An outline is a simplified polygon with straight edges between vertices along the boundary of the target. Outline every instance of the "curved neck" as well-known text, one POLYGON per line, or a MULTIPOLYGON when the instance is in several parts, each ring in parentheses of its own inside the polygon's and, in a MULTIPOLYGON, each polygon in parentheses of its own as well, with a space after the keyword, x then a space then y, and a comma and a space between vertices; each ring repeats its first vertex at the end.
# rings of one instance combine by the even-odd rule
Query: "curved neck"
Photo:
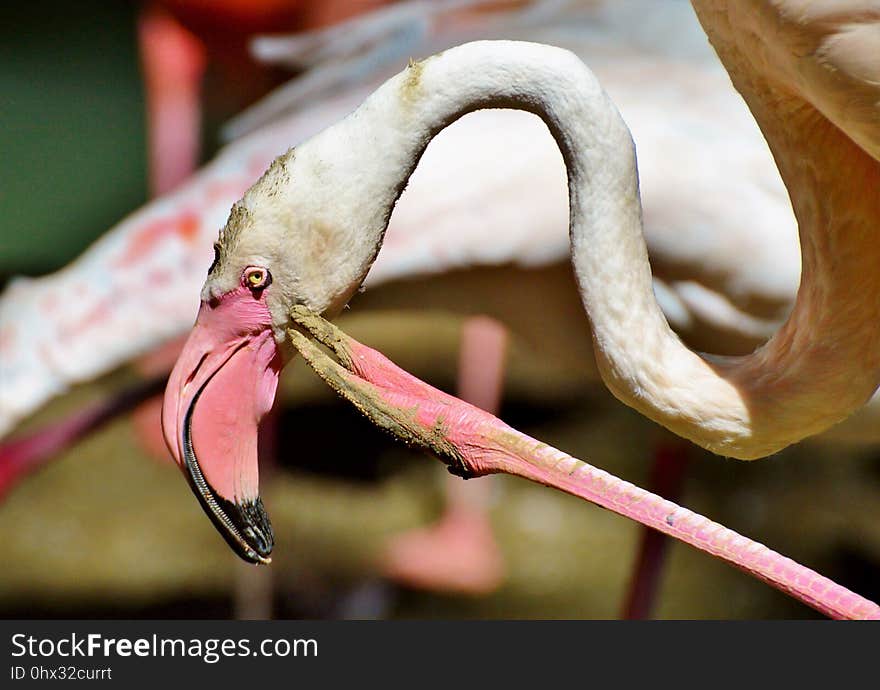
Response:
MULTIPOLYGON (((746 458, 764 456, 842 418, 854 409, 851 375, 842 378, 851 386, 845 395, 829 388, 827 377, 809 377, 810 338, 772 340, 765 348, 746 358, 709 361, 686 348, 671 330, 653 295, 651 272, 642 229, 635 150, 628 128, 592 73, 569 51, 535 44, 501 41, 470 43, 418 62, 384 84, 354 114, 296 150, 297 169, 306 168, 319 182, 309 188, 311 207, 331 210, 336 242, 348 251, 343 267, 324 270, 325 280, 333 280, 328 301, 310 306, 322 310, 345 301, 359 285, 377 254, 393 207, 431 138, 462 115, 481 108, 514 108, 533 112, 545 122, 561 150, 568 172, 572 261, 590 323, 599 367, 606 384, 618 398, 680 435, 720 454, 746 458)), ((801 290, 799 302, 818 298, 801 290)), ((810 313, 811 306, 799 305, 795 314, 810 313)), ((516 156, 516 142, 511 142, 510 156, 516 156)))

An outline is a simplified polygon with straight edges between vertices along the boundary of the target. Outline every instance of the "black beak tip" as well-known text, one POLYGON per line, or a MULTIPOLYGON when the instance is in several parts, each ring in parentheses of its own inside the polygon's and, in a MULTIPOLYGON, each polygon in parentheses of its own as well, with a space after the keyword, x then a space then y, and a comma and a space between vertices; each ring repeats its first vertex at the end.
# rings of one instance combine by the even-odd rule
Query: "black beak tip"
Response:
POLYGON ((261 498, 257 497, 255 500, 242 503, 228 503, 224 507, 225 511, 237 528, 242 539, 241 550, 233 546, 242 558, 250 562, 260 564, 268 564, 271 560, 270 555, 274 547, 274 532, 268 516, 263 506, 261 498))
POLYGON ((204 477, 193 447, 191 433, 191 414, 198 395, 193 400, 184 420, 183 451, 185 474, 192 490, 204 511, 233 550, 245 561, 256 564, 267 564, 271 562, 270 555, 274 546, 274 532, 260 497, 240 501, 229 501, 217 493, 204 477))
POLYGON ((267 564, 271 562, 271 554, 274 547, 274 533, 271 523, 260 498, 239 502, 231 502, 213 493, 211 501, 202 501, 203 507, 220 533, 236 554, 246 561, 255 564, 267 564))

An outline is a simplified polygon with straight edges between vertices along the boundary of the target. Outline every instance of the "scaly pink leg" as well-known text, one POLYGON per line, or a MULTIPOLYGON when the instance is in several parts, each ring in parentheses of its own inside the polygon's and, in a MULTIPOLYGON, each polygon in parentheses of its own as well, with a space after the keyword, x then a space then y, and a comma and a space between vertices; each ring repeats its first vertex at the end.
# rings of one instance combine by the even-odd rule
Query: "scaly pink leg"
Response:
MULTIPOLYGON (((407 532, 393 538, 384 557, 384 570, 387 576, 410 586, 427 589, 481 594, 495 591, 504 578, 503 560, 493 533, 487 510, 489 486, 488 482, 463 482, 457 478, 448 477, 446 486, 447 506, 439 521, 432 526, 407 532)), ((463 323, 458 372, 458 396, 493 415, 498 412, 503 384, 506 329, 492 318, 470 317, 463 323)))
POLYGON ((288 331, 291 341, 316 372, 343 397, 352 403, 375 424, 405 442, 428 449, 446 461, 452 473, 472 477, 501 472, 517 475, 582 498, 680 540, 740 568, 830 617, 845 619, 880 619, 879 606, 792 560, 717 523, 518 432, 491 415, 430 386, 397 367, 384 356, 354 340, 303 307, 295 307, 291 314, 299 326, 332 350, 342 365, 328 357, 313 341, 294 328, 288 331))

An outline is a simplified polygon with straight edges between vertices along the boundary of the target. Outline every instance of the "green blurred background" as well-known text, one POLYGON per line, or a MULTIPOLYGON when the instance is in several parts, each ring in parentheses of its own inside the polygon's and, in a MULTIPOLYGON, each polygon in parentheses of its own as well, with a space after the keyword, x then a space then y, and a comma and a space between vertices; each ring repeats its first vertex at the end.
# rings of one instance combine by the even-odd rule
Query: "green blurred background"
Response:
POLYGON ((144 105, 135 36, 136 3, 89 0, 74 3, 44 0, 2 3, 0 14, 0 145, 2 160, 0 167, 0 277, 15 274, 37 275, 57 269, 78 255, 87 245, 146 199, 144 105))

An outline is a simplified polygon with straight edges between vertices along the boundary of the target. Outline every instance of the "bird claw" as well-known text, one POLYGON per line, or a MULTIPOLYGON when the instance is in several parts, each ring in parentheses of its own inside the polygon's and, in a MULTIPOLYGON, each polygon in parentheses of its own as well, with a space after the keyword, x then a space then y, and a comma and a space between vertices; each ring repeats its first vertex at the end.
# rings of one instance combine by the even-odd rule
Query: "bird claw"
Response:
MULTIPOLYGON (((350 346, 352 339, 336 326, 304 305, 298 304, 291 308, 290 315, 292 320, 298 327, 312 336, 314 340, 328 348, 346 369, 353 372, 353 359, 350 346)), ((300 332, 293 329, 289 329, 288 334, 300 332)), ((316 349, 321 356, 326 357, 321 351, 316 349)))
MULTIPOLYGON (((352 404, 375 425, 408 445, 418 446, 440 457, 447 465, 450 472, 464 478, 478 476, 447 437, 441 411, 432 425, 419 420, 419 408, 423 405, 444 410, 449 407, 449 401, 461 402, 430 387, 394 365, 378 353, 374 353, 385 366, 383 373, 391 377, 375 382, 369 380, 355 365, 353 350, 359 343, 319 315, 300 304, 291 309, 291 318, 296 326, 287 330, 292 344, 316 373, 339 395, 352 404), (416 384, 404 404, 395 399, 395 381, 416 384), (319 344, 328 348, 338 358, 339 362, 322 350, 319 344)), ((359 352, 371 351, 360 345, 359 352)))
POLYGON ((375 387, 351 372, 351 359, 340 346, 341 339, 337 334, 344 336, 342 332, 322 317, 301 305, 295 305, 291 311, 291 319, 295 325, 287 331, 292 344, 314 371, 340 395, 361 409, 359 401, 370 394, 375 387), (328 355, 320 348, 319 344, 328 348, 340 361, 328 355))

